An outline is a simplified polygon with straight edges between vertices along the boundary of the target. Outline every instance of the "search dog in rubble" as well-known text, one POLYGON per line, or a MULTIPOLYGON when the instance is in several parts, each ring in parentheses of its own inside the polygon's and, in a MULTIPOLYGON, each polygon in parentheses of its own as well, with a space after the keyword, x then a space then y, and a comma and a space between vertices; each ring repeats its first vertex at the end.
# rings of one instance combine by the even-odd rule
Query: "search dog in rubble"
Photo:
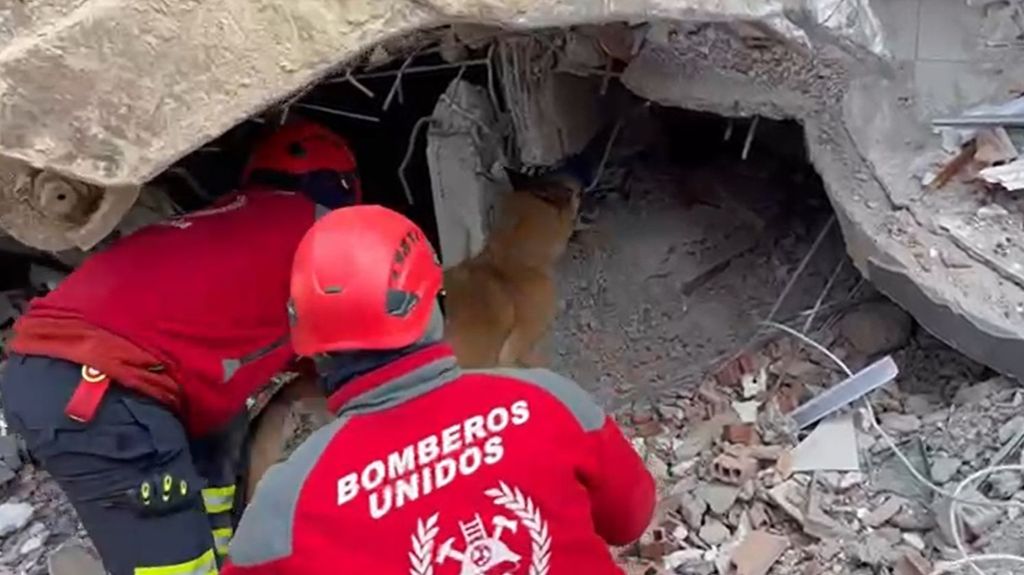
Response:
POLYGON ((582 194, 582 184, 577 178, 567 175, 558 175, 529 182, 511 192, 500 202, 498 218, 482 250, 476 255, 447 270, 444 277, 446 318, 445 337, 453 348, 460 365, 467 368, 504 367, 535 367, 545 364, 541 343, 553 320, 557 309, 557 293, 554 267, 564 253, 573 232, 582 194))
MULTIPOLYGON (((574 229, 586 186, 593 179, 608 141, 614 136, 611 127, 606 127, 579 153, 571 157, 558 169, 537 177, 509 172, 513 188, 499 203, 498 217, 481 252, 445 272, 445 338, 452 345, 458 362, 463 368, 514 367, 537 367, 547 363, 541 347, 557 311, 556 265, 565 252, 574 229)), ((306 434, 333 419, 314 380, 306 375, 277 392, 253 421, 249 437, 246 495, 248 500, 270 466, 286 457, 291 447, 305 438, 296 436, 306 434)))
MULTIPOLYGON (((553 320, 557 306, 554 266, 565 250, 574 225, 582 190, 580 182, 572 177, 560 176, 535 180, 509 193, 502 203, 499 218, 481 252, 445 273, 446 340, 453 346, 459 365, 468 368, 541 365, 543 360, 538 347, 553 320)), ((291 446, 304 435, 333 419, 314 379, 306 375, 282 386, 252 420, 248 446, 248 462, 245 481, 246 501, 250 501, 259 481, 271 466, 287 457, 291 446)))

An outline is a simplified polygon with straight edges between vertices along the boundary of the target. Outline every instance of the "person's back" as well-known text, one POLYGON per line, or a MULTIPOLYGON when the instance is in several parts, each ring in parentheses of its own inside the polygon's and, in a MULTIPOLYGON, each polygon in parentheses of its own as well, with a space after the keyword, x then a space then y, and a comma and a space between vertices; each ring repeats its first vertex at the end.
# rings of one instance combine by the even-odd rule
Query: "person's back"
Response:
POLYGON ((415 248, 398 250, 389 274, 391 249, 375 249, 373 237, 363 243, 366 254, 330 253, 326 245, 344 245, 335 236, 322 246, 305 246, 320 224, 333 219, 352 227, 349 235, 374 234, 374 208, 337 211, 315 226, 301 243, 295 269, 306 268, 304 251, 340 270, 328 278, 322 269, 292 280, 293 340, 298 354, 321 357, 321 376, 338 419, 309 438, 286 462, 275 467, 263 478, 233 540, 224 575, 310 575, 334 573, 414 574, 561 573, 620 574, 608 547, 636 541, 652 518, 655 496, 654 481, 617 425, 572 381, 543 369, 461 371, 449 346, 440 342, 443 317, 432 302, 440 283, 440 269, 415 248), (331 313, 351 305, 375 314, 375 303, 400 299, 393 292, 417 303, 405 314, 390 313, 378 334, 375 322, 330 326, 331 313), (373 300, 375 276, 387 277, 389 297, 373 300), (383 266, 370 262, 360 269, 348 257, 384 258, 383 266), (425 280, 408 280, 413 268, 427 268, 425 280), (318 305, 309 306, 302 292, 310 285, 318 305), (406 339, 377 346, 378 337, 395 338, 395 333, 406 339), (352 350, 333 355, 328 349, 352 350))
MULTIPOLYGON (((15 339, 14 348, 23 353, 45 354, 94 365, 105 371, 115 371, 102 365, 111 338, 87 336, 67 328, 70 322, 91 326, 139 347, 159 361, 160 369, 180 385, 184 397, 177 398, 190 429, 199 434, 224 423, 259 383, 264 382, 292 356, 286 337, 288 326, 284 305, 288 295, 287 279, 295 246, 315 219, 315 204, 303 195, 288 192, 256 191, 237 194, 216 207, 148 227, 91 257, 50 294, 34 301, 19 327, 22 334, 32 330, 38 337, 15 339), (100 350, 77 344, 95 340, 100 350)), ((136 378, 124 377, 130 386, 136 378)))
POLYGON ((215 573, 233 531, 240 445, 247 423, 246 400, 294 359, 289 341, 288 284, 294 249, 319 213, 360 199, 354 158, 345 139, 317 123, 295 118, 256 143, 244 174, 242 190, 201 211, 142 229, 90 258, 47 296, 35 300, 16 324, 0 386, 6 422, 24 439, 28 452, 52 476, 70 500, 103 561, 103 568, 114 575, 215 573))

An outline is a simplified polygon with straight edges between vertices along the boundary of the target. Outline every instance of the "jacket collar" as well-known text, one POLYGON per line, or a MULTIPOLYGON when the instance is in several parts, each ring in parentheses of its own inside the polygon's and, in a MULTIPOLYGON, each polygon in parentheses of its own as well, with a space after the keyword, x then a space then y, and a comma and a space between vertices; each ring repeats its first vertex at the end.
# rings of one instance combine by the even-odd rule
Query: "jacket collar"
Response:
POLYGON ((452 348, 447 343, 436 343, 420 349, 372 371, 356 377, 344 384, 328 398, 328 408, 336 415, 343 411, 362 410, 374 410, 389 407, 427 392, 456 377, 458 373, 458 369, 452 348))

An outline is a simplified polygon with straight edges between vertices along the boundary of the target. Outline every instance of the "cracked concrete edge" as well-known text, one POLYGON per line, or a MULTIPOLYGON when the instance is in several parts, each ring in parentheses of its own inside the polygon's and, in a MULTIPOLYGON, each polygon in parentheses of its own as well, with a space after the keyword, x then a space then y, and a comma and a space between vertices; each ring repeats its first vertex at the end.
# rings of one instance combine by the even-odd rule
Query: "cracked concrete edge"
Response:
MULTIPOLYGON (((930 270, 922 269, 919 261, 904 247, 895 244, 881 223, 881 216, 848 201, 837 201, 836 195, 844 192, 841 181, 827 176, 846 163, 830 150, 812 152, 814 163, 821 173, 839 220, 849 255, 863 275, 881 292, 904 308, 926 329, 941 340, 978 362, 1018 379, 1024 378, 1024 333, 1007 318, 998 318, 976 292, 955 290, 949 280, 940 276, 952 272, 939 263, 930 270)), ((998 281, 998 274, 984 266, 976 265, 967 272, 972 283, 995 285, 1002 284, 1000 291, 1021 297, 1021 290, 1015 286, 998 281)), ((942 236, 936 236, 922 230, 918 233, 928 234, 927 242, 948 249, 959 249, 942 236)), ((865 194, 875 197, 886 194, 880 185, 873 183, 865 194)), ((821 129, 812 122, 807 124, 808 138, 813 138, 821 129)))
MULTIPOLYGON (((817 14, 808 8, 826 0, 629 0, 612 5, 600 0, 541 2, 534 0, 330 0, 294 2, 279 0, 219 0, 180 2, 109 0, 47 0, 27 5, 0 7, 0 37, 7 41, 0 46, 0 154, 101 186, 142 184, 181 157, 259 111, 310 84, 382 41, 417 30, 458 22, 475 22, 519 30, 610 21, 689 20, 776 20, 817 14)), ((866 42, 866 51, 877 43, 876 30, 837 26, 849 19, 838 19, 823 26, 849 43, 866 42)), ((866 0, 856 0, 854 7, 861 10, 866 0)))
MULTIPOLYGON (((842 104, 818 105, 792 86, 778 82, 766 87, 763 78, 747 77, 712 67, 688 67, 685 81, 666 72, 674 66, 687 66, 693 63, 664 62, 673 56, 663 53, 655 57, 638 57, 622 77, 625 84, 638 95, 664 105, 730 115, 761 115, 777 118, 795 118, 803 123, 811 160, 824 181, 827 193, 839 219, 848 253, 861 273, 881 291, 912 314, 924 328, 973 359, 1014 377, 1024 377, 1024 330, 1013 302, 1024 302, 1024 291, 966 254, 947 237, 915 222, 911 211, 892 203, 884 174, 874 172, 870 160, 862 155, 846 122, 842 104), (959 259, 972 262, 969 268, 951 269, 931 253, 958 253, 959 259), (730 93, 740 104, 715 96, 730 93)), ((840 95, 842 103, 851 95, 847 92, 840 95)))

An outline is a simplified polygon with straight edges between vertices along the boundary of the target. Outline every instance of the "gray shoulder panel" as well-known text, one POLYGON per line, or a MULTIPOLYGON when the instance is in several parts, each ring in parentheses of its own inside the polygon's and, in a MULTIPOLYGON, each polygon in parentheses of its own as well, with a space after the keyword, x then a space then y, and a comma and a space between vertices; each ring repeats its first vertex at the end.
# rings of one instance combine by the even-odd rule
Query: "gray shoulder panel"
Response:
POLYGON ((287 557, 292 553, 295 515, 299 497, 307 479, 331 441, 347 422, 347 418, 339 418, 312 434, 286 461, 272 466, 259 483, 252 501, 246 509, 230 545, 229 558, 235 565, 248 566, 261 564, 287 557))
POLYGON ((493 374, 513 378, 520 381, 543 389, 560 401, 576 418, 585 431, 593 431, 601 428, 604 424, 606 416, 604 410, 599 406, 588 392, 583 389, 574 381, 549 370, 540 368, 523 369, 511 368, 494 368, 466 372, 471 373, 493 374))

